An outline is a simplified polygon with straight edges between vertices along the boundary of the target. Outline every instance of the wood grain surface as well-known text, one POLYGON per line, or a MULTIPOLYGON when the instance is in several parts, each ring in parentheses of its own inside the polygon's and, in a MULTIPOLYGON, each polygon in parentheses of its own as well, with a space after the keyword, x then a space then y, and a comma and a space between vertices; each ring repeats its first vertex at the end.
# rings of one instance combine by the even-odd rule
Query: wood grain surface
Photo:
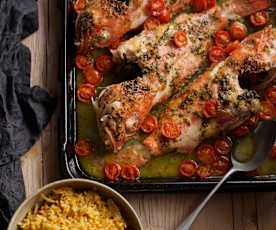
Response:
MULTIPOLYGON (((200 215, 192 227, 191 230, 276 230, 276 192, 264 192, 260 193, 251 192, 247 193, 219 193, 214 196, 200 215)), ((40 86, 46 89, 51 93, 60 96, 61 94, 61 84, 59 80, 62 76, 59 76, 59 50, 62 44, 61 31, 61 13, 58 7, 58 0, 38 0, 39 8, 39 18, 40 26, 38 31, 23 42, 32 50, 32 63, 31 84, 40 86)), ((175 193, 146 193, 122 194, 128 199, 135 209, 142 220, 145 230, 172 230, 196 207, 206 194, 201 192, 177 192, 175 193)), ((55 180, 61 178, 58 159, 58 119, 60 111, 60 102, 57 110, 39 140, 34 146, 22 159, 22 164, 25 182, 27 197, 42 186, 55 180)))

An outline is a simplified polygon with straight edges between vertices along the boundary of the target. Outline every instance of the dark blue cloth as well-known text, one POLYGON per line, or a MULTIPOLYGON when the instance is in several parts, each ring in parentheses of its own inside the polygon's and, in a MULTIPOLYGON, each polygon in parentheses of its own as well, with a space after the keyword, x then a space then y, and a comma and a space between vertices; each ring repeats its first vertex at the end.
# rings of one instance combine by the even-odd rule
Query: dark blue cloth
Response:
POLYGON ((38 17, 37 4, 36 0, 0 0, 0 98, 0 230, 7 228, 8 222, 14 212, 25 197, 24 183, 20 163, 20 157, 29 150, 41 134, 43 129, 51 118, 56 106, 56 98, 50 95, 44 90, 36 86, 30 89, 30 80, 31 58, 30 50, 21 43, 22 38, 23 39, 38 29, 38 17))

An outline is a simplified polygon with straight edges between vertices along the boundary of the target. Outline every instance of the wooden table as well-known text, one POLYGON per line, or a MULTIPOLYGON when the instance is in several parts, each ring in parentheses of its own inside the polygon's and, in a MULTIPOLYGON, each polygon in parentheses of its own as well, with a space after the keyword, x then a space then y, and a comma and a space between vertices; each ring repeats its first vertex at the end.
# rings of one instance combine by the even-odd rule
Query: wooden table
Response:
MULTIPOLYGON (((201 214, 192 228, 194 230, 276 230, 276 192, 259 193, 248 192, 246 193, 218 193, 209 203, 205 209, 201 214)), ((59 96, 61 95, 61 85, 58 80, 59 68, 59 48, 62 44, 61 33, 61 15, 57 5, 57 0, 39 0, 39 13, 40 27, 38 31, 23 42, 32 50, 32 63, 31 84, 40 86, 48 90, 49 92, 59 96)), ((167 230, 174 229, 186 215, 191 212, 207 193, 180 193, 152 193, 124 194, 137 211, 141 219, 146 230, 167 230)), ((61 178, 59 171, 58 154, 58 144, 57 119, 59 115, 61 101, 59 106, 51 121, 44 131, 42 136, 32 149, 22 158, 22 165, 24 174, 27 196, 34 192, 45 184, 61 178)))

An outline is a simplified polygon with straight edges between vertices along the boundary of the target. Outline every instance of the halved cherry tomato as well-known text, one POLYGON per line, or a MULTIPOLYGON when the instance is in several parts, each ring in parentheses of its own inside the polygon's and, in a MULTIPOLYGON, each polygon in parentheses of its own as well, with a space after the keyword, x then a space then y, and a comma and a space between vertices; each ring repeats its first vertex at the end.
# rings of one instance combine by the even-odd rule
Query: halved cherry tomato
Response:
POLYGON ((153 30, 160 25, 160 21, 156 18, 152 16, 148 18, 144 23, 144 29, 147 30, 153 30))
POLYGON ((249 131, 249 129, 246 125, 242 125, 238 127, 233 130, 232 132, 234 136, 239 137, 247 135, 249 131))
POLYGON ((231 40, 231 38, 228 32, 223 30, 219 31, 215 34, 215 42, 217 46, 225 48, 230 42, 231 40))
POLYGON ((201 144, 197 149, 196 153, 196 157, 198 162, 205 165, 209 165, 213 163, 215 160, 215 151, 212 145, 208 144, 201 144))
POLYGON ((245 124, 247 125, 252 126, 256 125, 259 121, 260 117, 258 113, 256 114, 255 114, 249 118, 249 119, 245 124))
POLYGON ((246 28, 243 24, 239 23, 234 23, 236 24, 231 25, 229 29, 229 33, 233 41, 234 40, 239 40, 239 41, 243 40, 246 36, 247 32, 246 28))
POLYGON ((96 61, 95 65, 96 69, 100 72, 108 72, 112 70, 114 66, 114 63, 111 56, 109 55, 101 55, 103 56, 99 56, 96 61))
POLYGON ((110 51, 111 50, 114 50, 118 48, 121 44, 121 43, 125 41, 125 40, 122 36, 119 40, 115 41, 112 45, 108 47, 110 51))
POLYGON ((158 16, 165 8, 165 4, 163 0, 151 0, 151 2, 149 6, 150 11, 153 16, 158 16))
POLYGON ((209 51, 209 60, 214 63, 216 63, 221 61, 225 59, 226 58, 226 54, 222 47, 217 46, 213 46, 209 51))
POLYGON ((81 84, 78 89, 77 91, 77 95, 78 99, 79 100, 85 103, 87 103, 91 102, 91 96, 92 98, 95 94, 95 91, 94 86, 88 83, 84 83, 86 84, 81 84))
POLYGON ((205 0, 192 0, 191 5, 192 9, 194 12, 199 13, 205 11, 207 8, 207 1, 205 0))
POLYGON ((214 7, 216 4, 216 0, 207 0, 207 7, 210 8, 214 7))
POLYGON ((139 112, 131 112, 127 114, 125 124, 126 132, 129 134, 136 133, 134 132, 138 131, 141 125, 141 116, 139 112))
POLYGON ((89 68, 85 70, 83 74, 84 74, 84 77, 86 82, 91 84, 95 86, 99 84, 103 78, 103 75, 94 68, 89 68))
POLYGON ((250 15, 250 19, 251 23, 255 26, 261 26, 265 25, 268 21, 269 18, 267 13, 264 11, 260 11, 258 12, 257 12, 253 14, 250 15))
POLYGON ((240 42, 238 40, 234 40, 236 41, 230 43, 224 50, 225 52, 229 54, 230 53, 235 50, 235 49, 240 48, 240 42))
POLYGON ((75 0, 73 7, 76 12, 83 10, 85 7, 87 2, 85 1, 87 0, 75 0))
POLYGON ((215 140, 214 144, 214 148, 217 154, 222 155, 229 155, 231 151, 232 143, 230 139, 226 137, 219 137, 215 140))
POLYGON ((199 167, 196 172, 199 177, 204 178, 211 176, 212 172, 212 168, 208 166, 199 166, 199 167))
POLYGON ((203 112, 203 114, 207 119, 212 118, 217 116, 217 108, 218 104, 217 101, 207 101, 209 102, 205 102, 202 112, 203 112))
POLYGON ((121 171, 121 169, 120 165, 114 163, 110 163, 104 166, 104 168, 105 175, 108 179, 112 180, 116 180, 120 175, 121 171))
POLYGON ((260 110, 259 114, 261 118, 261 119, 266 120, 272 120, 276 115, 276 110, 273 104, 269 101, 262 101, 261 103, 262 107, 261 112, 260 110))
POLYGON ((161 131, 162 135, 165 137, 169 139, 174 139, 180 136, 180 130, 178 124, 171 120, 172 121, 168 121, 162 124, 161 131))
POLYGON ((150 133, 156 129, 157 127, 157 118, 155 116, 149 115, 144 121, 141 126, 141 130, 146 133, 150 133))
POLYGON ((276 158, 276 143, 274 143, 274 147, 273 145, 272 150, 270 154, 270 157, 274 159, 276 158))
POLYGON ((170 11, 166 9, 162 10, 158 16, 159 21, 162 23, 167 23, 169 21, 170 17, 170 11))
POLYGON ((75 61, 76 65, 79 69, 84 70, 88 68, 89 68, 89 67, 91 64, 88 59, 85 55, 77 55, 75 61))
POLYGON ((257 167, 257 169, 244 173, 245 176, 250 177, 254 177, 259 175, 259 170, 257 167))
POLYGON ((267 89, 266 89, 264 93, 265 98, 266 100, 271 102, 271 103, 275 105, 276 103, 276 87, 271 87, 267 89))
POLYGON ((217 175, 224 175, 228 170, 230 165, 229 160, 229 159, 223 156, 219 157, 218 157, 213 164, 213 172, 217 175))
POLYGON ((198 167, 195 161, 191 160, 185 160, 180 164, 179 171, 181 176, 188 177, 192 177, 196 172, 198 167))
POLYGON ((174 44, 179 48, 186 46, 188 41, 187 37, 184 31, 177 31, 174 35, 174 44))
POLYGON ((129 180, 134 180, 138 178, 140 173, 138 168, 134 165, 129 164, 129 165, 124 166, 121 171, 121 174, 122 178, 129 180))
POLYGON ((86 140, 79 140, 75 145, 75 151, 77 155, 81 157, 85 157, 91 154, 93 149, 92 146, 92 142, 88 139, 84 139, 86 140))

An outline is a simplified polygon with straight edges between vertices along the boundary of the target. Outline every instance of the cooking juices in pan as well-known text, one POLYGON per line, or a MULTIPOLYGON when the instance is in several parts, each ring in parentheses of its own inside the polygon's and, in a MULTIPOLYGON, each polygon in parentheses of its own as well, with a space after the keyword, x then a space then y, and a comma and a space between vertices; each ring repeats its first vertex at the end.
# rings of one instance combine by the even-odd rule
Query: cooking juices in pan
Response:
MULTIPOLYGON (((247 134, 250 128, 254 127, 255 123, 261 118, 253 116, 246 125, 222 136, 214 137, 205 141, 192 153, 180 153, 174 152, 155 157, 139 169, 141 178, 162 178, 183 176, 185 178, 195 175, 201 177, 218 176, 223 174, 227 171, 229 164, 228 157, 234 145, 237 152, 236 156, 239 160, 243 161, 249 158, 256 145, 257 140, 250 137, 238 144, 243 135, 247 134)), ((110 164, 104 171, 102 160, 103 156, 115 154, 105 150, 103 142, 99 136, 96 121, 96 115, 91 103, 86 103, 78 99, 77 104, 77 137, 79 141, 75 148, 77 154, 79 154, 79 161, 82 168, 85 172, 93 177, 102 178, 110 172, 109 177, 114 179, 120 176, 118 166, 110 164)), ((101 63, 107 63, 107 59, 101 62, 99 61, 93 64, 100 72, 86 73, 80 70, 77 71, 77 89, 81 85, 89 81, 89 76, 97 74, 97 80, 94 94, 97 96, 104 86, 127 80, 129 76, 133 76, 140 69, 135 66, 130 64, 109 64, 110 68, 105 69, 101 63)), ((247 175, 248 176, 276 174, 276 154, 272 152, 271 156, 265 162, 258 170, 247 175)), ((141 142, 147 135, 145 131, 139 130, 131 140, 125 144, 125 148, 135 142, 141 142)), ((88 55, 92 55, 94 60, 101 56, 110 54, 109 49, 96 49, 88 55)), ((261 29, 263 27, 253 27, 249 16, 242 22, 246 25, 248 34, 261 29)), ((166 102, 153 108, 150 114, 157 118, 164 109, 166 102)), ((269 15, 269 20, 267 24, 274 24, 276 27, 276 13, 268 11, 269 15)), ((130 168, 131 174, 125 173, 121 175, 126 179, 130 179, 134 175, 138 176, 136 169, 130 168)), ((270 88, 260 95, 265 99, 271 95, 275 95, 270 88)), ((240 83, 243 87, 247 87, 252 83, 246 77, 246 81, 240 78, 240 83)), ((78 95, 79 99, 85 97, 85 93, 91 93, 90 89, 84 88, 82 96, 78 95)), ((200 72, 202 73, 206 68, 206 66, 200 69, 194 77, 196 78, 200 72)), ((273 87, 275 83, 271 82, 267 88, 273 87)), ((85 61, 79 61, 77 62, 86 65, 85 61)), ((218 4, 223 1, 217 1, 218 4)))

